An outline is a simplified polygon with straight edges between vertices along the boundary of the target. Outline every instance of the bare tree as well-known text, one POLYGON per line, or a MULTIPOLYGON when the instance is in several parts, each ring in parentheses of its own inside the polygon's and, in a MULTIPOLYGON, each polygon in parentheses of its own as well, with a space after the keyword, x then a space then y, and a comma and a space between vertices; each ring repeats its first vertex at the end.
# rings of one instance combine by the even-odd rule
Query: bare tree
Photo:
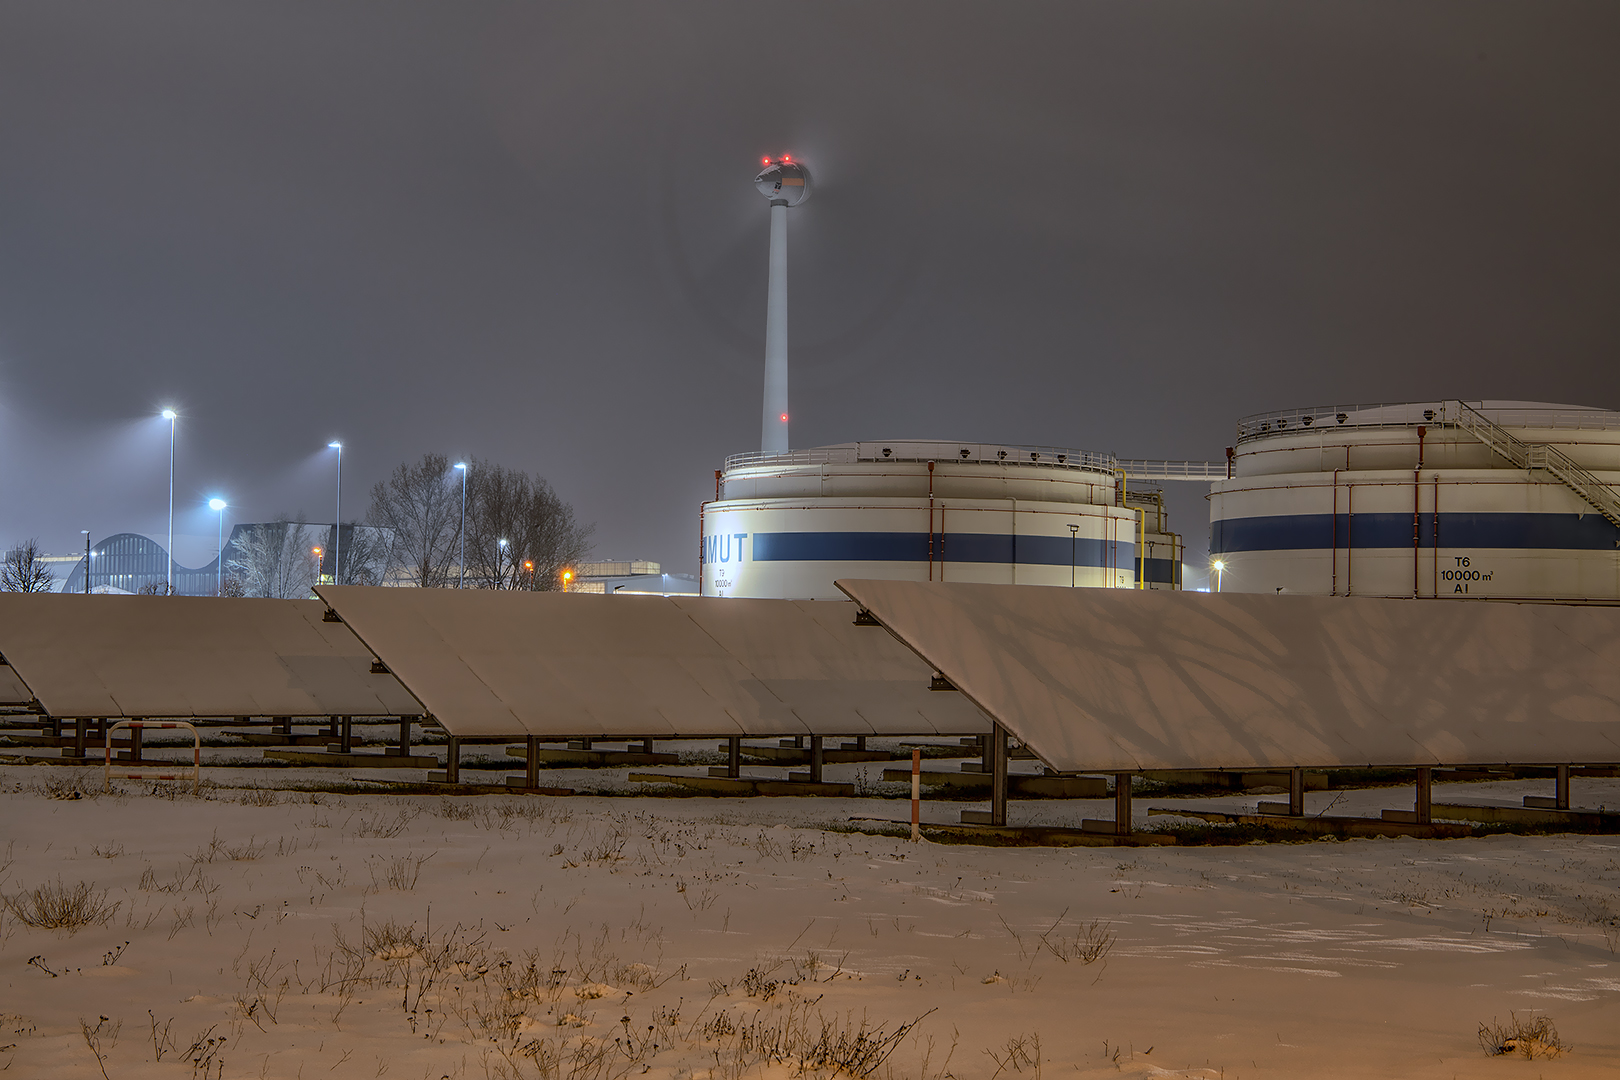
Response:
POLYGON ((390 572, 405 582, 422 587, 441 587, 447 583, 457 552, 461 520, 461 491, 452 474, 447 456, 428 452, 417 464, 400 464, 388 480, 378 482, 372 490, 372 503, 369 515, 371 525, 391 532, 390 572))
POLYGON ((55 582, 55 574, 44 562, 37 538, 32 538, 8 550, 0 567, 0 591, 21 592, 50 592, 55 582))
POLYGON ((391 530, 351 522, 345 526, 341 546, 338 553, 341 562, 337 583, 347 585, 381 585, 386 575, 394 541, 391 530))
POLYGON ((587 555, 594 526, 578 525, 572 507, 557 496, 545 479, 484 461, 472 463, 467 524, 467 567, 469 582, 480 588, 548 590, 558 588, 560 570, 587 555))
POLYGON ((313 551, 313 537, 306 522, 281 515, 274 521, 247 527, 232 541, 227 565, 232 581, 238 582, 242 590, 241 595, 285 599, 306 597, 315 583, 318 567, 313 551))

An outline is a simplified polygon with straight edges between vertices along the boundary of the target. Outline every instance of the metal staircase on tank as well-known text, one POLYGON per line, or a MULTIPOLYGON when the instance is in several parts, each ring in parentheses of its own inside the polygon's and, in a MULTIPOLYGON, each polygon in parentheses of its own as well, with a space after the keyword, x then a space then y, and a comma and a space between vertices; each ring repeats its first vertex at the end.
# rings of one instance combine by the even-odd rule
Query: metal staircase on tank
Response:
POLYGON ((1448 403, 1454 410, 1453 424, 1476 438, 1499 456, 1521 469, 1546 471, 1552 474, 1614 525, 1620 528, 1620 498, 1613 489, 1552 445, 1525 443, 1466 403, 1456 400, 1448 403))

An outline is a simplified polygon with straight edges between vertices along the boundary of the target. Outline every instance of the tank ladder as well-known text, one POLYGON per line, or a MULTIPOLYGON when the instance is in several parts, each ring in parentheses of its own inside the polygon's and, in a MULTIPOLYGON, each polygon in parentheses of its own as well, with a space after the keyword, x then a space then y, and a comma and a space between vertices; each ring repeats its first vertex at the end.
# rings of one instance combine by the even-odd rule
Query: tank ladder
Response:
POLYGON ((1526 443, 1459 399, 1448 403, 1455 408, 1455 416, 1451 420, 1456 427, 1472 435, 1498 455, 1521 469, 1545 471, 1553 475, 1615 526, 1620 527, 1620 498, 1613 489, 1552 445, 1526 443))

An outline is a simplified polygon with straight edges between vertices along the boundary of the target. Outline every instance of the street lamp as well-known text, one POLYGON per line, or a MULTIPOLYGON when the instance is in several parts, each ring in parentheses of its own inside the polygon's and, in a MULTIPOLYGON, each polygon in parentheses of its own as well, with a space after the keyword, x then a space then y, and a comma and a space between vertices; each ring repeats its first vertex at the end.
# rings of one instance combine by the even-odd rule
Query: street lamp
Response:
POLYGON ((90 579, 91 551, 89 530, 81 530, 81 534, 85 536, 86 553, 85 560, 85 579, 84 594, 88 596, 91 592, 90 579))
POLYGON ((530 578, 530 591, 534 591, 534 564, 532 560, 525 560, 523 565, 524 569, 528 574, 530 578))
POLYGON ((569 587, 574 575, 572 569, 564 569, 560 575, 564 593, 568 592, 569 587))
POLYGON ((504 559, 508 541, 504 538, 499 538, 498 543, 499 554, 497 570, 501 587, 504 587, 504 559))
POLYGON ((460 577, 458 588, 464 588, 465 582, 465 528, 468 466, 465 462, 455 463, 454 469, 461 471, 462 489, 462 503, 460 537, 460 577))
POLYGON ((228 505, 225 500, 216 497, 209 500, 208 507, 217 512, 219 516, 216 562, 217 574, 216 596, 223 595, 223 580, 223 512, 228 505))
POLYGON ((341 521, 341 476, 343 443, 335 440, 328 443, 328 448, 338 450, 337 464, 336 513, 333 534, 334 562, 334 584, 341 584, 340 567, 341 545, 340 541, 341 521))
POLYGON ((1217 559, 1212 562, 1212 568, 1216 571, 1217 581, 1217 593, 1221 592, 1221 586, 1223 578, 1223 574, 1226 567, 1224 560, 1217 559))
POLYGON ((323 562, 323 547, 316 546, 311 549, 315 563, 316 577, 316 584, 320 584, 322 576, 321 570, 323 562))
POLYGON ((174 530, 174 468, 177 412, 172 408, 164 408, 160 414, 162 418, 170 423, 171 431, 169 462, 169 501, 167 566, 166 579, 167 595, 173 595, 173 573, 174 559, 173 552, 174 530))

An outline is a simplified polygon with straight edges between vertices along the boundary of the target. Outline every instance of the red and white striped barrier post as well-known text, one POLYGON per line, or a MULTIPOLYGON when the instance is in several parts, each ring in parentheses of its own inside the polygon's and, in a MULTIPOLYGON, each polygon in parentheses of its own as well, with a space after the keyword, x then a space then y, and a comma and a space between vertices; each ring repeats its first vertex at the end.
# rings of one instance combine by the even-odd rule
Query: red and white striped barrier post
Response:
POLYGON ((914 747, 912 754, 911 793, 911 842, 920 842, 920 762, 921 758, 920 747, 914 747))
MULTIPOLYGON (((132 721, 125 720, 105 726, 104 771, 104 792, 109 791, 114 759, 112 744, 113 732, 120 728, 128 728, 137 733, 146 728, 184 728, 191 731, 194 740, 193 782, 194 795, 200 790, 200 734, 195 726, 187 722, 173 721, 168 722, 132 721)), ((117 774, 121 779, 178 780, 185 779, 181 773, 121 772, 117 774)))

